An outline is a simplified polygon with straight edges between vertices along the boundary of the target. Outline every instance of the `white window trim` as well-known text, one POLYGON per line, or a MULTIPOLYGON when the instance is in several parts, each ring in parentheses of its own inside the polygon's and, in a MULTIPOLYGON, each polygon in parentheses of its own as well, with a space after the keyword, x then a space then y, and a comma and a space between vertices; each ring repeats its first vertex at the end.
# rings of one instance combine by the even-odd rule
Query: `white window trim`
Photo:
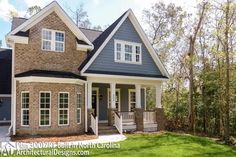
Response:
POLYGON ((82 100, 82 93, 81 92, 77 92, 76 99, 76 110, 77 108, 76 112, 78 112, 78 108, 80 111, 80 122, 78 123, 77 119, 78 121, 77 113, 76 115, 76 120, 77 124, 81 124, 81 113, 82 103, 83 105, 82 100), (77 103, 78 99, 77 96, 80 95, 81 96, 81 100, 79 101, 81 101, 80 108, 77 107, 77 105, 78 101, 77 103))
MULTIPOLYGON (((24 108, 23 110, 22 106, 23 102, 22 99, 22 95, 25 93, 29 93, 30 94, 29 91, 22 91, 21 94, 21 126, 25 127, 29 127, 29 125, 24 125, 23 122, 23 112, 24 110, 28 110, 29 112, 29 107, 28 109, 24 108)), ((30 97, 29 95, 29 100, 30 98, 30 97)))
POLYGON ((52 102, 51 104, 52 98, 52 96, 51 91, 40 91, 39 94, 39 126, 42 127, 50 127, 51 125, 51 106, 52 102), (50 101, 49 116, 49 125, 42 125, 40 124, 41 120, 41 110, 45 110, 46 109, 41 109, 41 104, 40 100, 41 96, 41 93, 50 93, 50 101))
MULTIPOLYGON (((120 109, 121 105, 120 107, 121 100, 120 93, 120 89, 116 89, 116 93, 117 91, 119 95, 118 107, 118 111, 120 111, 120 109)), ((109 109, 109 96, 110 88, 107 88, 107 106, 109 109)))
POLYGON ((41 50, 44 51, 59 52, 63 53, 65 50, 65 32, 63 31, 49 29, 43 28, 41 32, 41 50), (46 31, 51 31, 51 40, 43 39, 43 33, 44 29, 46 31), (55 37, 56 32, 63 33, 64 35, 64 40, 63 42, 61 41, 56 41, 56 35, 55 37), (49 50, 43 49, 43 41, 50 41, 51 43, 51 50, 49 50), (56 51, 56 42, 63 43, 63 47, 63 51, 56 51))
POLYGON ((69 124, 69 108, 70 100, 70 96, 69 92, 59 92, 58 95, 58 126, 68 126, 69 124), (68 108, 60 108, 60 94, 68 94, 68 108), (59 120, 60 115, 59 111, 60 113, 60 110, 67 110, 68 116, 67 124, 60 124, 60 118, 59 120))
MULTIPOLYGON (((129 92, 128 97, 128 104, 129 112, 131 112, 131 106, 130 93, 132 92, 136 92, 135 89, 128 89, 128 94, 129 92)), ((135 108, 136 106, 136 99, 135 101, 135 108)), ((133 102, 132 101, 132 103, 133 103, 133 102)))
POLYGON ((114 61, 118 63, 136 64, 141 65, 142 63, 142 44, 140 43, 133 42, 121 40, 114 39, 114 61), (132 47, 132 61, 125 61, 125 47, 126 43, 127 45, 131 45, 132 47), (117 60, 117 43, 120 43, 121 45, 121 60, 117 60), (136 46, 139 46, 140 48, 140 52, 139 57, 140 55, 140 61, 138 62, 136 62, 136 46))

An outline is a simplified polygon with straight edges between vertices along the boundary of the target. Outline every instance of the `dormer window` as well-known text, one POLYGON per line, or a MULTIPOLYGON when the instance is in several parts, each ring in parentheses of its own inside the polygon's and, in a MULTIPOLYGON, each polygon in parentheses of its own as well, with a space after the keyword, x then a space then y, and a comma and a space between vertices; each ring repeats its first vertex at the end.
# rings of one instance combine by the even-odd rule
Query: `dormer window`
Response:
POLYGON ((121 40, 115 40, 114 45, 115 43, 114 50, 115 62, 130 63, 137 64, 141 64, 141 43, 130 42, 121 40))
POLYGON ((65 32, 56 30, 46 29, 42 29, 42 50, 49 51, 64 52, 65 40, 65 32))

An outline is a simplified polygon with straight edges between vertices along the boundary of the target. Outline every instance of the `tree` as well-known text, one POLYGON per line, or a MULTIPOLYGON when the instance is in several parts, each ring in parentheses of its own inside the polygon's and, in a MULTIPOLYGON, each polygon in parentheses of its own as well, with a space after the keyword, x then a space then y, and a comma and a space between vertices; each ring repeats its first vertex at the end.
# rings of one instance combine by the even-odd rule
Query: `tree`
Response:
POLYGON ((200 13, 198 21, 196 27, 194 27, 193 34, 194 35, 190 35, 189 40, 189 56, 190 60, 189 75, 189 109, 190 115, 189 113, 190 121, 190 125, 191 129, 195 134, 195 114, 193 98, 193 89, 194 85, 193 76, 194 78, 193 69, 193 62, 194 56, 195 44, 198 33, 201 27, 202 23, 203 20, 205 15, 206 9, 208 3, 204 1, 200 9, 200 13))
POLYGON ((69 9, 72 14, 72 18, 75 22, 78 27, 90 28, 91 27, 91 23, 88 18, 87 12, 84 9, 83 4, 79 4, 81 5, 78 7, 74 10, 73 11, 70 7, 69 9))
POLYGON ((32 6, 27 9, 27 15, 28 13, 30 17, 31 16, 39 12, 40 10, 41 12, 41 7, 36 5, 34 6, 32 6))

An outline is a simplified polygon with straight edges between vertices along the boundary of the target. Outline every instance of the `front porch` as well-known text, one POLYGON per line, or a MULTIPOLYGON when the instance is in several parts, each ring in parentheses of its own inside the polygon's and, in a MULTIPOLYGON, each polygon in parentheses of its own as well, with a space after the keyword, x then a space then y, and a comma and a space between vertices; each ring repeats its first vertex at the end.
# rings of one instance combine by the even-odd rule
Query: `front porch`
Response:
POLYGON ((120 82, 115 82, 107 83, 96 81, 89 81, 87 85, 87 91, 88 95, 87 99, 88 119, 88 125, 91 129, 96 135, 100 134, 101 130, 99 130, 99 124, 110 126, 114 126, 121 135, 123 132, 138 131, 155 131, 164 129, 164 117, 163 110, 161 106, 161 82, 154 82, 146 81, 142 83, 136 84, 138 83, 120 82), (155 105, 151 111, 147 105, 146 89, 150 87, 155 87, 155 105))

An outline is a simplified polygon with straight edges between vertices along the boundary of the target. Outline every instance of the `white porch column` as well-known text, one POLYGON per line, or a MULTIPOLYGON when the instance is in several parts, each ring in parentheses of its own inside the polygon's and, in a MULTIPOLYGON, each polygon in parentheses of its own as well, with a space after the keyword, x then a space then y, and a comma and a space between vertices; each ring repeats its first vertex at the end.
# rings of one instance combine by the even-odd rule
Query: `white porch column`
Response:
POLYGON ((88 99, 87 103, 88 103, 87 107, 88 105, 87 109, 92 109, 92 82, 89 81, 87 86, 88 90, 87 101, 88 99))
POLYGON ((136 108, 141 108, 141 85, 140 84, 136 84, 135 87, 136 93, 135 91, 136 96, 135 94, 136 98, 136 108))
POLYGON ((115 83, 111 83, 110 85, 111 93, 110 95, 111 97, 110 101, 111 99, 111 108, 114 109, 117 107, 115 105, 116 101, 115 103, 115 98, 116 94, 115 96, 116 90, 116 84, 115 83))
POLYGON ((159 84, 156 84, 155 89, 156 87, 156 108, 162 108, 161 101, 161 83, 157 83, 159 84))

